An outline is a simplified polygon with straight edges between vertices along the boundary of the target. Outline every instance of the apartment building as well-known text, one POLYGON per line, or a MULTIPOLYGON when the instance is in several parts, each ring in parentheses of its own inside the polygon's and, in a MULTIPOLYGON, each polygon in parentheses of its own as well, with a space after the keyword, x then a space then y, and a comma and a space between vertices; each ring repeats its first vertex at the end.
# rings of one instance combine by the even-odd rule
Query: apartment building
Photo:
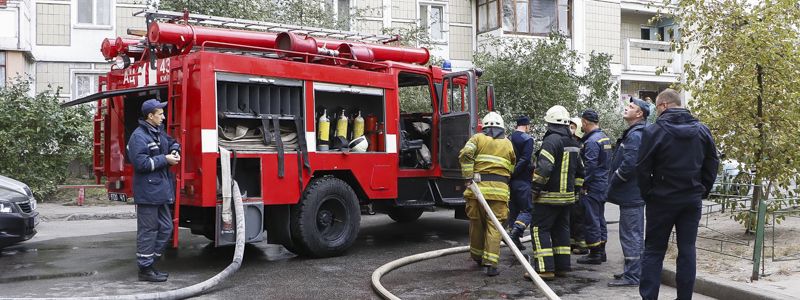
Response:
MULTIPOLYGON (((612 72, 623 96, 652 97, 677 79, 685 59, 670 50, 669 42, 679 30, 671 19, 662 19, 658 24, 649 24, 649 20, 656 14, 656 7, 649 7, 650 0, 329 0, 336 14, 343 17, 352 9, 364 9, 361 18, 352 21, 351 30, 369 33, 379 33, 385 28, 423 26, 434 44, 430 52, 435 56, 449 60, 455 70, 472 67, 472 54, 494 37, 514 37, 528 39, 542 39, 552 30, 557 30, 567 35, 572 48, 582 53, 603 52, 612 55, 612 72), (665 72, 655 75, 658 67, 666 67, 665 72)), ((100 56, 99 45, 104 37, 126 36, 127 28, 144 29, 144 20, 131 14, 143 8, 139 0, 0 0, 0 75, 6 78, 25 73, 35 76, 35 91, 40 92, 51 86, 61 86, 63 99, 74 99, 97 90, 97 77, 108 70, 109 64, 100 56)))

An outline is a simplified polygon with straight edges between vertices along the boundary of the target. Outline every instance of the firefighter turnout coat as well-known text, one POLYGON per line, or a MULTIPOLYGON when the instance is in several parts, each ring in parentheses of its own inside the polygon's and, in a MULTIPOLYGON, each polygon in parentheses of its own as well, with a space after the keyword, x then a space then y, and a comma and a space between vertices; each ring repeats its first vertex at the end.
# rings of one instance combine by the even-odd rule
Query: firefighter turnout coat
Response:
POLYGON ((557 205, 566 205, 574 203, 576 188, 581 187, 583 183, 584 167, 580 155, 580 144, 571 137, 568 127, 550 125, 544 137, 533 174, 533 191, 541 194, 534 199, 534 203, 557 205))
MULTIPOLYGON (((507 219, 510 193, 508 182, 515 165, 515 155, 511 142, 505 138, 494 138, 483 133, 479 133, 471 137, 459 154, 459 159, 462 169, 462 175, 466 178, 474 178, 476 173, 481 175, 481 180, 477 185, 495 217, 502 223, 507 219)), ((470 257, 481 266, 498 266, 499 260, 501 235, 498 228, 492 225, 477 198, 471 190, 467 189, 463 195, 466 201, 465 212, 470 221, 469 229, 470 241, 470 257)))

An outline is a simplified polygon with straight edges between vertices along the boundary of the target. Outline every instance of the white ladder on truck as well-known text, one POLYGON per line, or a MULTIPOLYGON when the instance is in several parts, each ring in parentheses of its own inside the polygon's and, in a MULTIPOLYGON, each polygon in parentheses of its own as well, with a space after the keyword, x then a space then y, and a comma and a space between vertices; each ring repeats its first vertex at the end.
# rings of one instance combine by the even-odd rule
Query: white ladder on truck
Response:
MULTIPOLYGON (((386 43, 396 41, 398 36, 379 34, 365 34, 356 32, 283 24, 269 22, 241 19, 195 14, 188 14, 187 22, 194 25, 200 25, 245 30, 255 30, 273 32, 292 32, 312 36, 355 41, 369 43, 386 43)), ((152 20, 175 21, 182 21, 185 17, 184 13, 178 12, 150 9, 146 9, 134 13, 133 16, 143 16, 148 17, 152 20)))

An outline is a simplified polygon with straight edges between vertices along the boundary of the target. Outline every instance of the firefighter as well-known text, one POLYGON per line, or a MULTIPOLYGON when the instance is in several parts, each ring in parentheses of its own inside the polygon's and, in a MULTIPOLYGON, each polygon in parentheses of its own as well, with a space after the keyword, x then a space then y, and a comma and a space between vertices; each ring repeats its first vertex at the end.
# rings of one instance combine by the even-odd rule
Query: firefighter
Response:
MULTIPOLYGON (((532 181, 533 198, 532 223, 533 265, 536 272, 544 279, 550 280, 556 276, 564 276, 570 269, 570 249, 569 216, 570 207, 575 201, 575 191, 579 188, 583 175, 583 167, 580 158, 580 153, 579 143, 573 139, 569 129, 570 115, 563 106, 555 105, 548 110, 544 119, 547 124, 547 129, 538 153, 532 181)), ((530 279, 530 275, 526 273, 525 279, 530 279)))
POLYGON ((141 110, 143 118, 138 121, 139 125, 133 132, 127 144, 128 158, 134 168, 133 183, 133 193, 137 214, 137 263, 139 268, 138 277, 139 281, 162 282, 167 280, 168 274, 155 269, 153 265, 156 258, 160 257, 165 249, 173 228, 172 218, 170 214, 169 205, 173 203, 175 195, 173 176, 169 171, 169 167, 178 164, 180 160, 180 145, 165 133, 162 124, 164 117, 164 107, 168 104, 154 99, 149 99, 142 104, 141 110))
MULTIPOLYGON (((509 186, 509 179, 515 164, 515 156, 512 144, 505 136, 504 122, 501 116, 495 112, 489 112, 482 120, 483 132, 473 135, 460 152, 459 159, 464 177, 469 178, 476 183, 492 211, 501 224, 505 222, 508 216, 509 186)), ((495 276, 499 274, 497 267, 499 260, 501 233, 502 228, 495 228, 490 222, 476 196, 468 188, 463 195, 466 200, 466 213, 470 220, 469 232, 470 236, 470 250, 471 258, 481 267, 487 276, 495 276)))
POLYGON ((526 249, 520 241, 521 237, 531 221, 531 190, 533 166, 532 155, 533 155, 534 139, 527 133, 530 128, 530 119, 526 116, 520 116, 516 122, 517 128, 509 137, 513 146, 517 159, 511 179, 510 185, 511 191, 511 200, 509 204, 510 215, 509 216, 509 236, 520 251, 526 249))
POLYGON ((586 174, 582 192, 580 196, 580 200, 585 209, 584 224, 584 235, 587 246, 590 250, 589 254, 578 259, 576 263, 597 265, 606 261, 605 245, 607 238, 607 231, 604 213, 604 206, 606 198, 607 180, 610 164, 612 146, 610 140, 598 125, 599 119, 598 113, 591 109, 583 112, 581 116, 582 128, 584 132, 583 143, 581 154, 586 174))
MULTIPOLYGON (((576 197, 576 202, 570 207, 570 246, 573 254, 583 255, 588 254, 588 249, 585 242, 584 233, 584 219, 585 209, 581 201, 580 197, 576 197)), ((583 135, 581 118, 575 117, 570 119, 570 130, 574 139, 579 143, 583 135)))

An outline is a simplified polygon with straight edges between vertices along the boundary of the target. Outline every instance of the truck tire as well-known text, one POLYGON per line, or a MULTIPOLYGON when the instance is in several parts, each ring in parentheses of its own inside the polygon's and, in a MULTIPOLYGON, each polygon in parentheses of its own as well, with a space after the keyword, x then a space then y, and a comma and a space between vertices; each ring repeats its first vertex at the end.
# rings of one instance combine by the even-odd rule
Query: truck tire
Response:
POLYGON ((388 213, 389 217, 393 220, 397 222, 402 223, 412 222, 416 220, 421 216, 423 212, 423 208, 409 208, 395 207, 390 209, 388 213))
POLYGON ((304 192, 299 203, 292 210, 291 230, 293 237, 295 253, 312 257, 329 257, 341 255, 352 245, 358 234, 360 223, 360 210, 357 196, 351 187, 343 180, 333 177, 322 177, 311 181, 304 192))

